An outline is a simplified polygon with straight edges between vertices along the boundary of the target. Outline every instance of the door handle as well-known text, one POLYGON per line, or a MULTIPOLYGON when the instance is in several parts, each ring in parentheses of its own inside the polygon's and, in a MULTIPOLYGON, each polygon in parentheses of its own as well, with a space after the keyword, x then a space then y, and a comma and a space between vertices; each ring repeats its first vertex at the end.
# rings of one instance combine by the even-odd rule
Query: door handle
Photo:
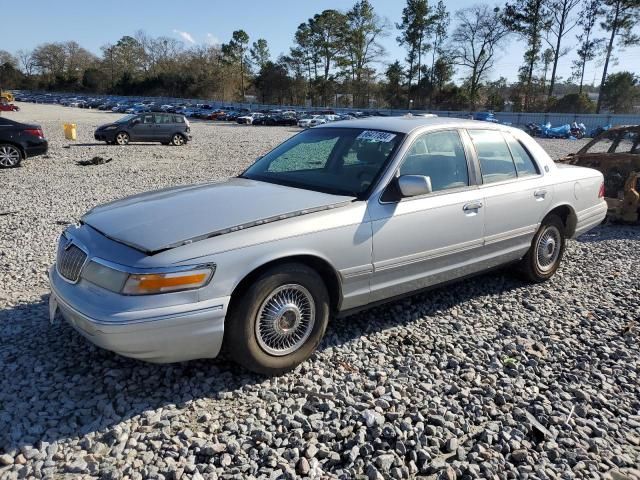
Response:
POLYGON ((481 201, 474 201, 476 202, 471 202, 464 205, 463 208, 465 212, 477 210, 481 208, 482 208, 483 204, 481 201))
POLYGON ((534 197, 537 199, 544 199, 547 193, 547 190, 541 189, 543 190, 538 190, 534 192, 534 197))

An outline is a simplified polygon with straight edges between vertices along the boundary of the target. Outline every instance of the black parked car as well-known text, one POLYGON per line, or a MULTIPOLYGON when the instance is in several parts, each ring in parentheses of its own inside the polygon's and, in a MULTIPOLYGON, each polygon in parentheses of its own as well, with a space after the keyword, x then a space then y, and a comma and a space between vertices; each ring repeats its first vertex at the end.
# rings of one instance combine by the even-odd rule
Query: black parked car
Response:
POLYGON ((127 115, 113 123, 102 125, 97 128, 94 135, 95 139, 112 144, 125 145, 132 141, 151 142, 159 142, 166 145, 172 144, 178 146, 183 145, 191 139, 189 122, 183 115, 167 113, 142 113, 127 115))
POLYGON ((282 115, 268 115, 263 117, 253 120, 253 125, 279 126, 297 126, 297 120, 295 117, 282 115))
POLYGON ((0 168, 6 168, 17 167, 23 159, 39 155, 46 154, 48 147, 48 143, 44 136, 41 126, 33 124, 25 124, 4 118, 0 117, 0 168))

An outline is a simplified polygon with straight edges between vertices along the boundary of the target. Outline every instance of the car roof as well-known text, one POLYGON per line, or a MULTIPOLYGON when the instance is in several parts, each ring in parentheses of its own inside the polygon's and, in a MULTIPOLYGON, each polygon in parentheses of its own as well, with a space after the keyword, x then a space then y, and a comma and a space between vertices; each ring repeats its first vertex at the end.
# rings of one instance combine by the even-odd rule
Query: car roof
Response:
POLYGON ((409 133, 416 129, 423 127, 447 127, 466 128, 499 129, 504 126, 497 124, 482 121, 440 117, 427 118, 423 117, 406 115, 408 116, 382 117, 369 117, 358 119, 338 121, 318 126, 313 128, 357 128, 383 130, 401 133, 409 133))
POLYGON ((0 127, 13 127, 22 125, 21 123, 4 117, 0 117, 0 127))

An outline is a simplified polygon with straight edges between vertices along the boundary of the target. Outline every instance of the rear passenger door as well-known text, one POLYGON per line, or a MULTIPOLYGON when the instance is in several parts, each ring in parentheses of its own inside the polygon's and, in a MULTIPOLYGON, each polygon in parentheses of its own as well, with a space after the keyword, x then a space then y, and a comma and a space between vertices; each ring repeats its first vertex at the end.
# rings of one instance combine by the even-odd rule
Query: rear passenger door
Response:
POLYGON ((155 114, 156 120, 156 141, 166 142, 170 141, 172 134, 174 133, 175 127, 173 120, 174 115, 165 113, 161 114, 155 114))
POLYGON ((467 130, 479 164, 482 183, 480 189, 485 205, 485 254, 499 256, 505 260, 518 259, 526 252, 543 216, 548 209, 552 199, 552 188, 545 186, 545 180, 540 169, 522 143, 509 133, 496 130, 479 130, 467 130))

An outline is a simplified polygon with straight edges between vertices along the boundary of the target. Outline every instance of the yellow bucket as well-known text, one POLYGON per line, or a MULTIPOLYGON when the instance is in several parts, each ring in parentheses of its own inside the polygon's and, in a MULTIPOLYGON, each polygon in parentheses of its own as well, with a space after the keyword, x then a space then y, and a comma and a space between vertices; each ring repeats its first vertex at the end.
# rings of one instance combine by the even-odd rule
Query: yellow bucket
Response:
POLYGON ((76 124, 64 124, 64 129, 65 139, 70 140, 77 140, 77 128, 76 124))

